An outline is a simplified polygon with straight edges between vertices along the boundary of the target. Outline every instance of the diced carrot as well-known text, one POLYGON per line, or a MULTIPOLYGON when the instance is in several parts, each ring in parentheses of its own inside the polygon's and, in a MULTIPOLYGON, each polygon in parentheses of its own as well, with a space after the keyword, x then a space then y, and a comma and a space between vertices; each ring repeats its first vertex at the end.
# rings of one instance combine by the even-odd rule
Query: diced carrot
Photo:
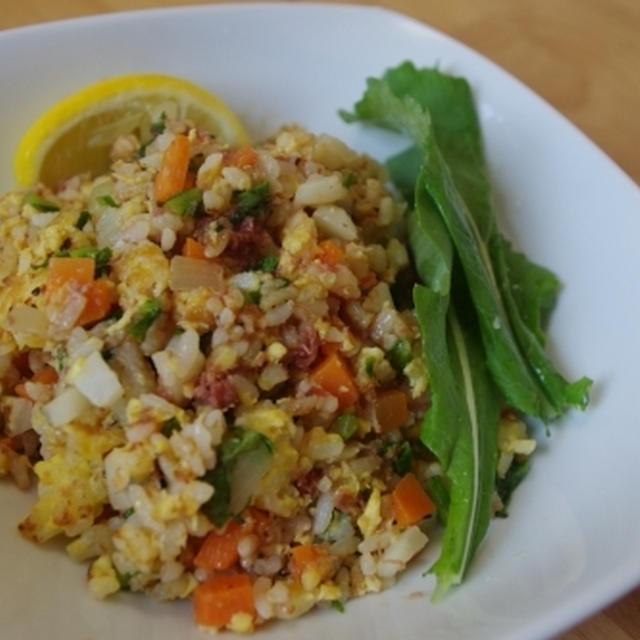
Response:
POLYGON ((396 389, 391 389, 380 392, 377 395, 375 406, 376 415, 378 422, 383 430, 387 431, 396 429, 404 425, 407 421, 409 417, 409 413, 407 403, 407 396, 403 391, 396 389))
POLYGON ((225 155, 226 164, 240 168, 255 166, 258 160, 258 154, 253 148, 247 145, 244 145, 237 148, 229 150, 225 155))
POLYGON ((85 294, 86 300, 85 306, 76 322, 77 326, 84 326, 98 321, 105 317, 117 299, 115 284, 106 278, 100 278, 90 284, 85 294))
POLYGON ((253 617, 255 612, 252 583, 247 573, 216 576, 199 585, 193 592, 193 599, 195 618, 198 624, 219 629, 229 624, 234 614, 243 612, 253 617))
POLYGON ((339 352, 340 348, 340 344, 335 342, 322 342, 321 347, 320 347, 323 354, 326 356, 339 352))
POLYGON ((322 561, 328 557, 327 551, 324 548, 317 545, 307 544, 295 546, 291 549, 292 571, 295 575, 300 575, 308 566, 322 561))
POLYGON ((198 259, 205 259, 205 247, 201 243, 190 237, 188 237, 185 241, 182 248, 182 255, 186 257, 198 259))
POLYGON ((32 382, 36 383, 45 384, 53 384, 57 382, 58 378, 58 374, 54 368, 50 365, 46 365, 36 373, 34 375, 32 378, 32 382))
POLYGON ((400 527, 407 527, 417 523, 425 517, 435 512, 435 505, 412 473, 407 473, 400 481, 391 493, 391 508, 393 516, 400 527))
POLYGON ((48 298, 55 292, 70 282, 73 282, 80 286, 92 283, 94 279, 95 262, 93 258, 77 257, 52 257, 49 262, 47 275, 46 294, 48 298))
POLYGON ((194 559, 194 565, 200 568, 212 570, 225 570, 230 568, 237 562, 239 557, 237 549, 238 543, 240 539, 244 534, 241 526, 234 520, 230 520, 223 531, 219 532, 214 530, 209 533, 200 549, 194 559))
POLYGON ((157 202, 164 202, 171 197, 184 190, 189 166, 190 152, 189 139, 184 135, 176 135, 173 140, 165 150, 162 159, 160 167, 155 179, 155 197, 157 202))
POLYGON ((352 406, 358 399, 359 393, 353 378, 349 370, 348 366, 339 354, 334 352, 328 355, 311 373, 311 379, 318 386, 338 398, 340 408, 352 406))
POLYGON ((329 266, 334 267, 344 261, 345 254, 342 248, 335 242, 331 240, 323 240, 318 245, 318 256, 320 260, 329 266))

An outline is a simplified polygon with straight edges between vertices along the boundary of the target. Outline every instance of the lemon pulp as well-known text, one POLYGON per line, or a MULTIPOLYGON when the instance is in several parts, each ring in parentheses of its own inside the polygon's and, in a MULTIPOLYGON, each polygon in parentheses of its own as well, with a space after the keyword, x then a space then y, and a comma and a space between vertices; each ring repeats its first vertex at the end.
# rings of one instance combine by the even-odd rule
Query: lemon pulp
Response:
POLYGON ((110 167, 109 151, 114 140, 120 135, 135 133, 143 143, 150 138, 151 124, 159 119, 163 113, 168 117, 190 122, 232 145, 248 143, 248 137, 240 120, 220 98, 199 86, 180 78, 157 74, 131 74, 109 78, 88 86, 63 99, 42 114, 31 126, 20 141, 14 159, 14 168, 18 185, 28 185, 39 181, 51 186, 74 175, 89 171, 93 176, 104 172, 110 167))

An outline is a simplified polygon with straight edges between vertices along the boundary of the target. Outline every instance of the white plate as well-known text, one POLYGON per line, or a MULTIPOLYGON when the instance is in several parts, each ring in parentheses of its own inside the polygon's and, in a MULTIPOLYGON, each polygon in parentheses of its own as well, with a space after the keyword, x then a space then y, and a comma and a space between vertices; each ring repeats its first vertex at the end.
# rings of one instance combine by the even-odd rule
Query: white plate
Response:
MULTIPOLYGON (((131 13, 48 24, 0 33, 0 120, 3 124, 0 187, 11 188, 10 159, 21 132, 46 106, 71 91, 105 76, 133 71, 161 71, 185 76, 220 93, 241 116, 255 136, 262 136, 286 121, 298 121, 316 132, 327 131, 383 158, 395 144, 391 139, 340 121, 335 110, 351 106, 363 90, 365 78, 407 59, 467 76, 476 92, 501 217, 514 240, 534 258, 556 270, 565 285, 551 328, 551 349, 569 376, 587 374, 596 380, 591 409, 567 417, 542 444, 530 476, 516 494, 509 519, 493 523, 465 584, 436 606, 428 602, 434 579, 420 576, 425 565, 408 572, 392 590, 348 603, 344 616, 329 609, 292 622, 268 625, 260 638, 321 638, 486 639, 550 637, 640 582, 640 463, 638 368, 640 353, 637 324, 640 313, 639 190, 610 160, 560 115, 509 75, 468 48, 415 21, 378 9, 353 6, 283 5, 219 6, 131 13)), ((3 638, 43 638, 72 640, 205 638, 193 625, 188 604, 159 605, 139 596, 121 596, 105 603, 94 602, 85 589, 85 567, 72 564, 58 547, 37 548, 19 538, 13 527, 32 498, 2 485, 0 624, 3 638)))

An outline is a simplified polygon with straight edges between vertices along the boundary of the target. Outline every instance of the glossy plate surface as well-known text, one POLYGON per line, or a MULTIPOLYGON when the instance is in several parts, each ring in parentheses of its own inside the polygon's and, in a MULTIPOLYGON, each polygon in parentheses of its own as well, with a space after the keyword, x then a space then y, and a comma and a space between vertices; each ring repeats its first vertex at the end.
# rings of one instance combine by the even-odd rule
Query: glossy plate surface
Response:
MULTIPOLYGON (((340 122, 336 109, 351 106, 363 91, 365 78, 407 59, 468 77, 476 94, 501 220, 510 235, 531 257, 558 272, 564 286, 550 329, 550 349, 569 378, 587 374, 596 381, 590 410, 568 416, 547 439, 542 431, 532 473, 516 494, 508 520, 494 521, 465 584, 436 606, 428 601, 434 579, 420 575, 436 555, 436 547, 390 591, 349 602, 344 615, 328 609, 289 623, 271 624, 258 633, 265 640, 344 638, 469 640, 532 639, 552 636, 640 582, 640 463, 640 394, 638 387, 640 292, 640 190, 608 158, 552 108, 502 70, 468 48, 415 21, 383 10, 359 7, 283 4, 218 6, 120 14, 41 25, 0 33, 0 120, 3 124, 0 189, 12 187, 11 157, 20 135, 42 110, 67 93, 105 76, 130 72, 153 71, 182 75, 215 91, 242 117, 254 137, 261 138, 285 122, 296 121, 316 132, 328 132, 381 159, 399 148, 396 139, 340 122)), ((161 605, 140 596, 121 596, 104 603, 94 601, 85 588, 86 567, 74 565, 56 544, 39 549, 21 539, 13 527, 33 499, 5 483, 0 485, 2 570, 0 585, 0 627, 4 638, 41 638, 73 640, 206 638, 192 623, 189 603, 161 605)))

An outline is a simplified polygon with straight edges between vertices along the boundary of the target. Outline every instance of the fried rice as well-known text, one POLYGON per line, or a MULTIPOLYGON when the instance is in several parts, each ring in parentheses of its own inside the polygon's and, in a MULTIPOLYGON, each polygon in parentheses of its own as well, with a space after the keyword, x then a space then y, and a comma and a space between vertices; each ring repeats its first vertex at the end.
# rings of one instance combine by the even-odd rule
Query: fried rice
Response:
MULTIPOLYGON (((245 632, 271 619, 296 617, 317 605, 340 606, 350 598, 387 589, 426 544, 435 508, 422 488, 441 469, 418 439, 418 423, 428 404, 428 383, 421 355, 421 338, 413 312, 406 300, 411 268, 403 240, 402 207, 387 190, 383 168, 333 138, 288 125, 258 147, 231 148, 182 122, 163 122, 156 136, 144 144, 131 134, 113 143, 111 172, 98 177, 77 176, 56 187, 7 193, 0 200, 0 382, 4 437, 0 441, 0 475, 10 475, 24 489, 37 477, 37 500, 19 526, 22 535, 38 543, 66 535, 71 559, 89 563, 88 588, 100 599, 124 591, 141 591, 161 600, 193 597, 198 623, 245 632), (177 138, 188 140, 189 168, 184 189, 159 203, 156 191, 165 156, 177 138), (408 516, 398 501, 399 490, 413 482, 422 493, 422 505, 408 516), (89 259, 93 272, 89 280, 67 276, 70 268, 85 269, 89 259)), ((501 466, 506 469, 514 455, 529 454, 534 444, 517 420, 505 421, 501 430, 501 466)))

